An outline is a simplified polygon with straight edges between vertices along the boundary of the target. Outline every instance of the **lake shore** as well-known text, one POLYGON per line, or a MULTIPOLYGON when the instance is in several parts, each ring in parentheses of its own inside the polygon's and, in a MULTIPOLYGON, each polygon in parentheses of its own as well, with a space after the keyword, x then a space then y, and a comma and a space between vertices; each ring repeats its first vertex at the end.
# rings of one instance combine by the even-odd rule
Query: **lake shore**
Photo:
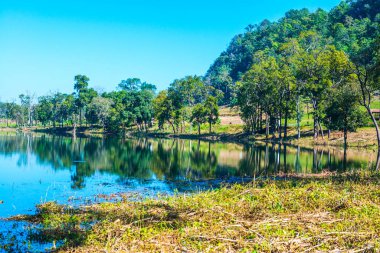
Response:
MULTIPOLYGON (((304 132, 299 140, 294 134, 294 131, 290 131, 290 135, 286 138, 271 137, 267 139, 264 134, 258 134, 254 136, 244 132, 232 133, 214 133, 197 135, 199 134, 178 134, 159 132, 130 132, 129 136, 141 137, 164 138, 171 138, 188 139, 210 141, 221 141, 230 142, 249 143, 258 141, 272 143, 276 143, 298 145, 306 147, 321 146, 344 147, 343 133, 339 132, 331 132, 330 139, 326 136, 323 138, 313 139, 312 135, 310 131, 304 132)), ((364 128, 348 135, 348 148, 364 148, 376 150, 377 146, 376 142, 375 129, 368 128, 364 128)))
POLYGON ((220 252, 229 251, 288 252, 321 251, 347 251, 351 250, 375 252, 380 249, 380 174, 367 172, 356 174, 349 174, 316 178, 294 178, 287 180, 257 180, 244 185, 230 185, 217 190, 189 195, 178 195, 157 200, 148 199, 136 202, 125 199, 121 202, 84 206, 79 209, 48 203, 38 206, 38 212, 35 216, 14 217, 18 220, 27 220, 36 224, 44 224, 34 235, 41 240, 67 240, 60 252, 94 252, 105 251, 110 252, 125 251, 146 252, 157 251, 220 252), (82 224, 95 224, 87 228, 82 224))
MULTIPOLYGON (((233 143, 248 144, 256 142, 297 145, 310 148, 315 147, 334 147, 341 148, 344 146, 343 133, 337 131, 331 132, 329 139, 326 132, 324 138, 313 139, 312 132, 306 128, 302 133, 300 139, 297 139, 295 129, 289 128, 288 138, 281 138, 271 136, 267 140, 264 134, 260 134, 252 135, 241 131, 240 126, 236 125, 231 131, 221 132, 217 129, 217 131, 210 134, 208 133, 203 133, 199 135, 196 133, 173 133, 154 130, 149 130, 148 132, 138 131, 133 129, 126 132, 126 136, 130 137, 151 138, 164 138, 183 139, 209 141, 229 142, 233 143)), ((376 133, 374 128, 365 127, 367 128, 362 128, 355 132, 348 134, 348 148, 363 149, 367 149, 373 151, 377 151, 376 133)), ((26 133, 29 132, 46 133, 55 135, 72 136, 72 127, 59 127, 55 128, 49 127, 44 128, 39 127, 38 127, 20 129, 16 128, 0 128, 0 132, 22 132, 26 133)), ((96 137, 113 136, 122 137, 123 135, 119 133, 104 133, 101 127, 78 127, 77 132, 77 137, 96 137)))

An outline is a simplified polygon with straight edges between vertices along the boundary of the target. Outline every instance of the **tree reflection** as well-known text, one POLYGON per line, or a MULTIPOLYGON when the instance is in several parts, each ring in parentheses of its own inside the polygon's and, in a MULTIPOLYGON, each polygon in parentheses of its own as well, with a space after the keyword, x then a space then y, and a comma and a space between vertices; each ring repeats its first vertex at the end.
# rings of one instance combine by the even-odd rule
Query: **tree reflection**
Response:
POLYGON ((0 155, 5 156, 18 155, 18 166, 24 166, 31 158, 36 159, 37 163, 50 166, 54 170, 71 170, 72 189, 80 189, 86 186, 86 178, 93 176, 97 172, 118 175, 121 181, 132 178, 140 180, 156 179, 173 181, 184 180, 204 180, 217 178, 266 176, 277 175, 281 173, 319 173, 325 170, 342 172, 348 168, 353 169, 367 167, 369 158, 361 154, 352 156, 347 152, 342 152, 331 149, 310 149, 294 146, 275 144, 238 145, 194 140, 158 139, 74 138, 44 135, 38 136, 22 134, 18 135, 0 136, 0 155))

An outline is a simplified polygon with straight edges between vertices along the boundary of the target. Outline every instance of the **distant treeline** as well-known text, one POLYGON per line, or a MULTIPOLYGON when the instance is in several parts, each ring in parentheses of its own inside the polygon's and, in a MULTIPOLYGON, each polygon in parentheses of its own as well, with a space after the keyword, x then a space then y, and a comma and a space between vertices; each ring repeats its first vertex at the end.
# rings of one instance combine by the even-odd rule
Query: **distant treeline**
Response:
POLYGON ((175 133, 184 131, 184 123, 191 122, 197 126, 200 133, 200 125, 207 122, 210 127, 217 122, 219 109, 217 103, 217 98, 213 96, 214 88, 205 85, 201 78, 196 76, 189 76, 173 82, 168 89, 157 94, 155 85, 144 82, 137 78, 130 78, 119 83, 116 91, 100 93, 89 87, 89 78, 84 75, 77 75, 74 79, 74 90, 73 94, 56 93, 39 97, 36 102, 34 97, 29 94, 23 94, 19 96, 20 103, 12 102, 6 102, 0 103, 0 116, 4 121, 3 125, 9 127, 11 122, 15 123, 17 127, 29 127, 39 125, 57 127, 72 126, 75 131, 78 126, 89 125, 101 125, 106 132, 117 132, 124 131, 133 126, 140 131, 146 131, 152 126, 154 117, 157 121, 159 128, 163 128, 164 124, 168 123, 175 133))

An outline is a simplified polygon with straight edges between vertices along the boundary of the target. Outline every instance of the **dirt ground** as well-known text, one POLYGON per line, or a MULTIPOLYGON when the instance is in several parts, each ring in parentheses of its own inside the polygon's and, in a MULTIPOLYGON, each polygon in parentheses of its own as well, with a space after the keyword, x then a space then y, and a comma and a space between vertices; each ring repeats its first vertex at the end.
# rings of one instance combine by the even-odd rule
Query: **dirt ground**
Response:
POLYGON ((220 110, 220 117, 219 115, 221 125, 243 125, 244 123, 240 116, 239 117, 239 113, 237 109, 235 109, 227 107, 221 107, 220 110))
MULTIPOLYGON (((355 132, 348 133, 347 143, 349 147, 354 147, 363 148, 361 147, 377 149, 377 144, 376 131, 374 127, 367 127, 359 129, 355 132)), ((343 132, 331 132, 329 140, 328 136, 326 131, 324 138, 320 137, 316 140, 313 139, 312 132, 310 131, 307 136, 303 136, 300 140, 293 139, 289 141, 292 143, 299 144, 309 146, 315 145, 332 146, 342 146, 344 142, 343 132)), ((294 131, 290 131, 290 135, 292 135, 294 131)))

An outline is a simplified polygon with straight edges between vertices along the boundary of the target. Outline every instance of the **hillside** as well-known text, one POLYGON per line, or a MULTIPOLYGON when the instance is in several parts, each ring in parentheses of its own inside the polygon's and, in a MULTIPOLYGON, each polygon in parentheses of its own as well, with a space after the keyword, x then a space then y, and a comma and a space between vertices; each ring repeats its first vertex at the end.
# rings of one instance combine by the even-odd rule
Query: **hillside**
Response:
POLYGON ((362 28, 361 39, 364 41, 368 38, 376 37, 379 29, 380 15, 380 1, 374 0, 348 0, 343 1, 329 12, 319 9, 314 12, 305 9, 288 11, 285 16, 276 21, 263 20, 260 24, 248 25, 245 32, 234 37, 227 48, 214 62, 210 67, 205 76, 206 83, 224 92, 224 98, 223 103, 228 104, 234 101, 235 93, 234 88, 236 82, 240 80, 243 74, 249 69, 253 62, 253 55, 257 52, 262 50, 277 53, 282 44, 290 40, 299 38, 301 34, 310 31, 314 31, 323 37, 327 39, 339 49, 349 53, 352 48, 347 45, 352 36, 351 32, 354 28, 358 27, 362 28))

